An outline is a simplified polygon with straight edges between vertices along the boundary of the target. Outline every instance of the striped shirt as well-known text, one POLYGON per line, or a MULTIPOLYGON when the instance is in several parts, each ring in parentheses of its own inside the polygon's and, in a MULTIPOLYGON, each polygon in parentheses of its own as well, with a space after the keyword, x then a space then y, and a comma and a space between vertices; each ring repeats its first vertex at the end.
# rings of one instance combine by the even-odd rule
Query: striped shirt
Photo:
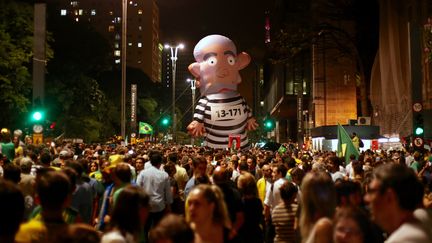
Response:
POLYGON ((275 228, 275 236, 274 241, 275 243, 280 242, 296 242, 296 232, 295 225, 298 206, 297 204, 286 205, 285 203, 281 203, 276 206, 272 212, 272 222, 275 228))
POLYGON ((243 97, 236 91, 230 91, 228 92, 224 92, 203 96, 199 101, 195 109, 194 120, 204 124, 206 132, 204 145, 213 148, 223 149, 228 148, 229 139, 229 135, 241 135, 241 149, 246 149, 249 145, 246 129, 247 121, 252 116, 251 111, 243 97))

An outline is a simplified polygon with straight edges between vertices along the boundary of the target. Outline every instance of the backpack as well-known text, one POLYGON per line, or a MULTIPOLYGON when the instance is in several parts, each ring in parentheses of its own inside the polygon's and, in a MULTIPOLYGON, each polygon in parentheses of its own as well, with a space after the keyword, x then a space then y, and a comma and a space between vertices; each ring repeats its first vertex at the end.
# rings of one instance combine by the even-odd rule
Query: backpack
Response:
POLYGON ((363 141, 359 138, 359 147, 362 148, 364 147, 364 145, 363 141))

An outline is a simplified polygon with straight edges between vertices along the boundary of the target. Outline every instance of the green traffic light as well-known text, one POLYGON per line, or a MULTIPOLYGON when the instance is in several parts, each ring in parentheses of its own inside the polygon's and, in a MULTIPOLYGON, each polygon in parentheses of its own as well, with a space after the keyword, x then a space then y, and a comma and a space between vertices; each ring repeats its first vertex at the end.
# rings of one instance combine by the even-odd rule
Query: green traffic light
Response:
POLYGON ((267 121, 265 124, 266 127, 268 128, 272 128, 273 126, 272 122, 271 121, 267 121))
POLYGON ((162 118, 162 125, 164 125, 165 126, 169 124, 169 119, 168 118, 164 118, 163 120, 162 118))
POLYGON ((32 116, 35 121, 40 121, 41 120, 43 115, 42 114, 41 112, 37 111, 35 112, 34 112, 32 116))
POLYGON ((422 135, 424 133, 424 129, 420 127, 417 127, 415 130, 415 134, 418 135, 422 135))

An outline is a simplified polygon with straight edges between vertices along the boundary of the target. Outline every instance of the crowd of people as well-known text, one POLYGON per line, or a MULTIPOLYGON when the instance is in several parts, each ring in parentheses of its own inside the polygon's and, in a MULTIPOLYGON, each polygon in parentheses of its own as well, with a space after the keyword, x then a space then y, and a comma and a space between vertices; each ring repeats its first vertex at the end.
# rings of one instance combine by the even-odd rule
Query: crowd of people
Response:
POLYGON ((350 161, 337 157, 335 152, 301 150, 292 145, 283 145, 286 149, 274 151, 255 148, 240 151, 230 150, 214 150, 202 147, 148 143, 131 145, 111 144, 76 144, 61 142, 39 145, 32 145, 30 140, 21 142, 19 134, 13 134, 7 129, 2 129, 0 144, 0 207, 3 211, 0 220, 0 242, 128 242, 186 242, 292 242, 297 243, 416 242, 432 242, 432 177, 431 154, 428 150, 422 153, 411 151, 363 151, 358 158, 351 156, 350 161))

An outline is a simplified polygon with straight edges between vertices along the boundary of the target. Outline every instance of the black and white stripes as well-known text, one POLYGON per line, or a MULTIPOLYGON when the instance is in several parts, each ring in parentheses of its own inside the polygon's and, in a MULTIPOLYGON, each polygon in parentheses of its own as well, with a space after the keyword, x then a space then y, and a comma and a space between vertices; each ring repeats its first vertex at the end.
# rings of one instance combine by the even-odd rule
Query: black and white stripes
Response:
POLYGON ((241 149, 245 148, 249 146, 246 130, 247 121, 252 115, 250 109, 241 95, 235 91, 228 92, 222 92, 205 96, 200 99, 195 109, 194 120, 204 124, 206 130, 205 145, 214 148, 223 149, 228 148, 228 139, 231 134, 241 135, 241 149))

